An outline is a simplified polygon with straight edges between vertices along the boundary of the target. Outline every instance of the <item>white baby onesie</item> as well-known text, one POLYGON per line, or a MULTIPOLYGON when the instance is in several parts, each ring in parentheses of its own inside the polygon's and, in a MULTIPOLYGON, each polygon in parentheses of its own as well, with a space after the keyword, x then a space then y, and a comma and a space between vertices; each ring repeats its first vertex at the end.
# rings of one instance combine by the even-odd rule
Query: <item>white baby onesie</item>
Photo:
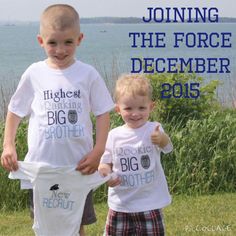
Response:
POLYGON ((33 229, 37 236, 72 236, 79 235, 79 231, 86 197, 90 190, 95 188, 104 183, 111 177, 109 176, 101 177, 97 171, 91 175, 83 175, 78 171, 75 170, 75 166, 65 167, 53 167, 44 163, 23 162, 19 161, 19 168, 17 171, 9 173, 9 178, 14 179, 27 179, 31 181, 34 191, 34 220, 33 229))

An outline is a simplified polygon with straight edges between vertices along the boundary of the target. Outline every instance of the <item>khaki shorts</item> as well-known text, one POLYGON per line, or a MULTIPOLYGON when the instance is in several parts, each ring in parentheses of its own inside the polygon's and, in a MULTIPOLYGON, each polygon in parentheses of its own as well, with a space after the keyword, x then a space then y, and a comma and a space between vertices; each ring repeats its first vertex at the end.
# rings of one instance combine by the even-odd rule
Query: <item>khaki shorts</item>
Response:
MULTIPOLYGON (((88 225, 96 222, 96 217, 94 208, 93 203, 93 193, 91 190, 87 196, 84 208, 84 212, 83 213, 81 225, 88 225)), ((30 215, 33 220, 34 217, 34 212, 33 195, 33 191, 31 188, 29 191, 29 199, 30 215)))

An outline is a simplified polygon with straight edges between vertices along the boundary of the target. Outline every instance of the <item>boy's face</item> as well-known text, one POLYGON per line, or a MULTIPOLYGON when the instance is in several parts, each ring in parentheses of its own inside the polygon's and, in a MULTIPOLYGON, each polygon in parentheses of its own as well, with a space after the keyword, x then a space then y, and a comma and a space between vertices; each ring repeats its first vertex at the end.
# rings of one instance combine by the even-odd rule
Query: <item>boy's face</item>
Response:
POLYGON ((57 69, 64 69, 68 67, 73 64, 77 46, 79 46, 80 43, 83 37, 83 33, 78 33, 78 31, 72 27, 62 31, 50 29, 51 28, 43 29, 42 35, 38 35, 38 40, 39 44, 43 47, 48 57, 47 62, 50 67, 57 69))
POLYGON ((116 110, 122 117, 122 118, 128 127, 133 128, 138 128, 142 126, 148 121, 149 115, 152 110, 154 106, 154 103, 147 97, 149 96, 142 96, 138 95, 134 97, 132 96, 122 96, 118 101, 116 105, 116 110))

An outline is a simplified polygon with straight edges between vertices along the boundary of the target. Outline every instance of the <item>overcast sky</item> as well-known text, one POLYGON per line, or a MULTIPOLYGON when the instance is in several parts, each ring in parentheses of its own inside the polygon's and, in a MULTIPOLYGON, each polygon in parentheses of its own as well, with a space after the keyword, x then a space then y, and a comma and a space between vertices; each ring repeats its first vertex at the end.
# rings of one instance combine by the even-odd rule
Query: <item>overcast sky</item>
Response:
POLYGON ((146 11, 147 7, 213 7, 217 7, 219 11, 219 16, 224 17, 236 17, 236 7, 235 0, 68 0, 66 1, 58 0, 0 0, 0 20, 11 21, 17 20, 26 21, 38 21, 41 13, 46 7, 52 4, 59 3, 66 3, 71 5, 75 7, 79 13, 81 17, 115 16, 126 17, 130 16, 141 17, 146 15, 146 11))

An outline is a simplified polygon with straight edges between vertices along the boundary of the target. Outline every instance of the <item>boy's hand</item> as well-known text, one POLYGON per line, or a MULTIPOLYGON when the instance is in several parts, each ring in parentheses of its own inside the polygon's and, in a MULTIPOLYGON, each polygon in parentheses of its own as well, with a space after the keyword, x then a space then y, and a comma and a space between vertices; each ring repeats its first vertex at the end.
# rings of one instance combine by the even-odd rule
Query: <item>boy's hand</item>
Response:
POLYGON ((121 179, 117 176, 112 177, 109 181, 108 179, 107 184, 109 187, 114 187, 118 185, 120 185, 121 181, 121 179))
POLYGON ((113 172, 112 171, 111 164, 109 164, 101 163, 98 168, 99 173, 103 176, 107 176, 107 175, 111 174, 111 179, 107 181, 107 185, 110 187, 114 187, 120 184, 121 182, 120 178, 113 172))
POLYGON ((98 171, 100 174, 100 175, 104 177, 108 175, 112 172, 111 164, 101 163, 100 163, 98 167, 98 171))
POLYGON ((100 163, 101 154, 97 152, 93 149, 91 152, 84 156, 84 158, 79 162, 77 168, 75 169, 81 172, 81 173, 87 175, 92 174, 98 169, 99 161, 100 163))
POLYGON ((9 111, 8 111, 6 119, 4 135, 3 147, 3 151, 1 157, 1 163, 4 168, 8 171, 15 171, 18 169, 17 156, 15 145, 15 142, 16 132, 21 120, 21 118, 15 114, 9 111))
POLYGON ((169 137, 164 133, 160 131, 160 125, 158 125, 155 129, 151 136, 151 140, 153 144, 157 145, 161 148, 164 148, 169 142, 169 137))
POLYGON ((5 170, 6 169, 8 171, 16 171, 18 169, 17 156, 16 152, 15 147, 14 147, 8 146, 10 147, 4 147, 3 152, 1 156, 1 164, 5 170))

